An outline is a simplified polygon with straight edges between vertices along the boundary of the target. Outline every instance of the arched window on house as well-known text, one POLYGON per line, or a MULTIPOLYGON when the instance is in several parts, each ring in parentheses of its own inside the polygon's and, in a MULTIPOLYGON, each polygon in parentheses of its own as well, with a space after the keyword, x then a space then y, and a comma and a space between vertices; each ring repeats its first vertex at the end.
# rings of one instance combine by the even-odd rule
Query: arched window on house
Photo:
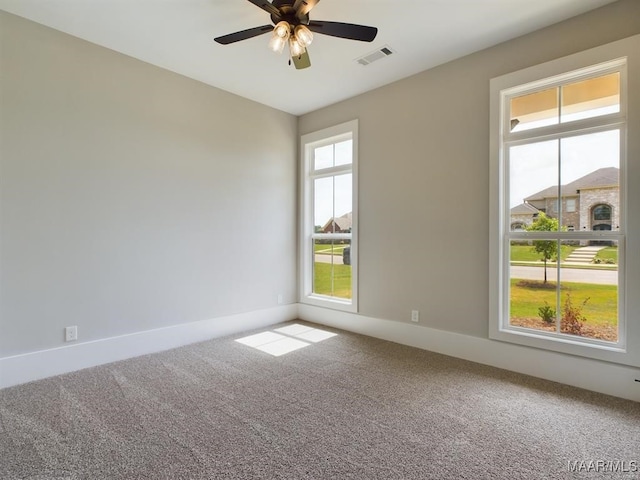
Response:
POLYGON ((595 206, 592 211, 592 219, 594 222, 603 221, 611 221, 612 210, 610 206, 605 204, 601 204, 595 206))
MULTIPOLYGON (((612 207, 609 205, 603 204, 599 204, 592 207, 591 222, 591 231, 612 231, 612 207)), ((590 242, 590 245, 611 245, 610 241, 595 240, 590 242)))

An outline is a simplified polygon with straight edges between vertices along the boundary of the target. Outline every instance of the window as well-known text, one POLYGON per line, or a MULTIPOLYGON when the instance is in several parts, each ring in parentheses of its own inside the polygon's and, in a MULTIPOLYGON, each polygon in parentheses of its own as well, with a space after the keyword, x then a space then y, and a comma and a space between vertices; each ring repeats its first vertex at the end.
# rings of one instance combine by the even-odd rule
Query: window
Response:
POLYGON ((592 55, 584 53, 493 79, 491 83, 492 107, 492 190, 492 249, 490 338, 608 360, 626 359, 628 341, 625 311, 625 284, 624 267, 626 236, 626 205, 627 75, 628 56, 607 54, 601 49, 592 55), (524 202, 536 206, 540 212, 525 229, 515 228, 511 208, 524 202))
POLYGON ((611 220, 611 207, 607 205, 597 205, 593 210, 593 219, 596 220, 611 220))
POLYGON ((303 177, 302 181, 303 213, 301 241, 301 302, 352 311, 356 311, 357 249, 357 213, 355 199, 357 144, 357 120, 302 136, 303 177))

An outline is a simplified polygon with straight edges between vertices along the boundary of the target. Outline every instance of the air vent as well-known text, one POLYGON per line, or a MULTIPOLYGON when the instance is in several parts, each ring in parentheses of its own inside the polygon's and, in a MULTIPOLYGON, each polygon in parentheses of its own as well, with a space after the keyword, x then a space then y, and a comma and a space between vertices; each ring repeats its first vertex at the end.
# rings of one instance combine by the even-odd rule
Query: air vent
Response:
POLYGON ((358 63, 362 65, 368 65, 376 61, 380 60, 389 56, 395 53, 387 44, 385 46, 366 55, 355 60, 358 63))

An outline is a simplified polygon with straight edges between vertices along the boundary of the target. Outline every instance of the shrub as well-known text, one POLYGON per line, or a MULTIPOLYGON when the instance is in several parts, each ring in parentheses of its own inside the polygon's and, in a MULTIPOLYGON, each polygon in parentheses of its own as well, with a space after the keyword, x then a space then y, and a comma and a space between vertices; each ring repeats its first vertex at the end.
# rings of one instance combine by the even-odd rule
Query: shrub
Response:
POLYGON ((583 315, 582 310, 590 298, 588 296, 580 305, 574 305, 568 292, 563 308, 561 323, 561 332, 576 335, 581 335, 583 325, 587 320, 585 316, 583 315))
POLYGON ((544 322, 549 324, 554 323, 556 315, 555 309, 553 308, 545 301, 545 305, 538 308, 538 313, 544 322))
POLYGON ((608 259, 599 258, 595 257, 593 261, 594 264, 607 264, 612 265, 616 263, 613 259, 607 258, 608 259))

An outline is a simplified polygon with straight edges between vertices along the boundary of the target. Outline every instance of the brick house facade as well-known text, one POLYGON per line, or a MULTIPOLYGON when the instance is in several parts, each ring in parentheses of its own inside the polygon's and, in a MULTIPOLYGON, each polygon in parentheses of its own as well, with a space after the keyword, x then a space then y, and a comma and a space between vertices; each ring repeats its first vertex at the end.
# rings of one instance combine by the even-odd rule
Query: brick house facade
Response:
POLYGON ((571 231, 610 230, 616 230, 620 225, 619 196, 619 170, 613 166, 596 170, 568 184, 561 186, 561 198, 558 198, 558 187, 550 187, 525 198, 523 203, 512 208, 510 212, 510 222, 512 230, 523 230, 535 220, 540 212, 544 212, 548 216, 555 218, 561 218, 561 225, 571 231))
POLYGON ((352 212, 349 212, 341 216, 329 219, 323 227, 322 225, 321 232, 324 233, 347 233, 351 232, 352 224, 352 212))

